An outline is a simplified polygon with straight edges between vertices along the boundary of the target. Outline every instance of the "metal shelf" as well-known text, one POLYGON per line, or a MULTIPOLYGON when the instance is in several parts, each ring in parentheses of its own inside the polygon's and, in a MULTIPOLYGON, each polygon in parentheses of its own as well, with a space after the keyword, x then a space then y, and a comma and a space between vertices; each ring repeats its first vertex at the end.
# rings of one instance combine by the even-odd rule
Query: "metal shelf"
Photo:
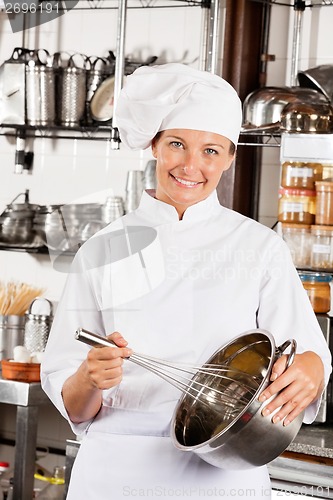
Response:
POLYGON ((34 138, 65 139, 91 140, 106 141, 111 141, 113 138, 113 130, 111 125, 99 125, 70 127, 52 126, 37 126, 0 124, 0 135, 11 137, 17 137, 17 135, 21 133, 26 138, 34 138))
POLYGON ((269 5, 277 5, 291 7, 295 9, 299 9, 303 10, 306 8, 312 8, 328 6, 333 6, 333 0, 298 0, 300 1, 294 0, 250 0, 250 1, 264 4, 269 5))
POLYGON ((252 132, 250 133, 241 133, 239 139, 238 146, 243 146, 266 147, 280 147, 281 141, 281 133, 267 133, 269 132, 257 133, 252 132))
MULTIPOLYGON (((118 10, 119 6, 119 0, 80 0, 71 2, 74 6, 69 7, 70 2, 66 2, 56 1, 45 6, 43 12, 49 14, 53 11, 56 12, 60 12, 92 10, 118 10)), ((211 0, 129 0, 127 7, 129 9, 156 8, 199 7, 210 8, 211 0)), ((6 7, 1 7, 0 11, 6 11, 6 7)), ((28 3, 25 9, 29 9, 28 3)))
MULTIPOLYGON (((127 8, 163 8, 168 7, 172 8, 177 7, 182 7, 186 6, 191 7, 195 7, 199 6, 204 7, 210 7, 210 0, 129 0, 127 8)), ((77 4, 70 10, 111 9, 118 9, 119 5, 118 0, 81 0, 75 3, 77 4)), ((67 10, 66 8, 60 7, 59 11, 60 10, 67 10)))
MULTIPOLYGON (((26 138, 73 139, 83 140, 112 141, 113 137, 113 132, 112 125, 80 126, 76 127, 46 126, 12 125, 8 125, 0 124, 0 135, 11 137, 16 137, 21 133, 26 138)), ((266 132, 248 132, 246 133, 241 133, 239 139, 238 146, 273 147, 280 147, 281 141, 281 134, 276 132, 272 133, 266 132)))

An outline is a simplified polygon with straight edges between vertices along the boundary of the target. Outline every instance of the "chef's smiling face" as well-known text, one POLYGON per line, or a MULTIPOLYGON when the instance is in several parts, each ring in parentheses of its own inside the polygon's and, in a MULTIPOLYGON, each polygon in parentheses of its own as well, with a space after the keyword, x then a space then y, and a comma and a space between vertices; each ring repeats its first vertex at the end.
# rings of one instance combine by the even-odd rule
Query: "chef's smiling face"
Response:
POLYGON ((217 186, 223 172, 229 168, 234 158, 230 140, 221 135, 209 132, 185 129, 171 129, 159 133, 152 143, 152 152, 157 161, 156 166, 156 175, 157 181, 156 198, 174 206, 181 218, 188 207, 203 200, 209 196, 217 186))

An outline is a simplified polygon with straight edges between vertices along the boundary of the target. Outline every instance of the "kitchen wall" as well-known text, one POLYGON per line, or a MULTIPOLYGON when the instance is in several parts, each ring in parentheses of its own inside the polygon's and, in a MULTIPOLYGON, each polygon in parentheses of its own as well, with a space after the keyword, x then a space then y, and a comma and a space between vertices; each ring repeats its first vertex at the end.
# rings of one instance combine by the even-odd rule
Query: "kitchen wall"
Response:
MULTIPOLYGON (((101 202, 111 193, 124 196, 127 171, 133 169, 143 170, 151 156, 149 152, 128 152, 123 147, 118 151, 112 151, 108 142, 85 140, 65 140, 41 138, 28 142, 28 147, 35 153, 32 173, 28 175, 14 174, 15 143, 13 138, 0 137, 0 211, 19 193, 29 188, 31 202, 42 204, 67 203, 82 199, 101 202)), ((189 63, 196 67, 201 67, 202 25, 202 9, 195 7, 178 7, 173 8, 129 9, 127 22, 126 55, 142 61, 154 54, 160 63, 177 61, 189 63)), ((58 50, 77 51, 90 55, 106 55, 108 50, 116 50, 116 10, 97 10, 91 11, 71 11, 58 19, 24 33, 28 48, 41 47, 52 53, 58 50)), ((45 296, 57 303, 67 275, 54 270, 49 256, 0 251, 0 280, 21 280, 46 288, 45 296)), ((293 13, 293 9, 275 5, 272 9, 272 17, 269 53, 275 54, 275 61, 268 63, 267 85, 289 85, 290 77, 293 13)), ((307 9, 304 16, 300 70, 323 63, 333 63, 333 52, 327 43, 327 34, 333 24, 333 7, 323 7, 318 9, 307 9)), ((266 147, 263 152, 264 159, 261 178, 260 221, 270 227, 277 219, 277 194, 280 178, 279 147, 266 147)), ((66 439, 73 436, 67 424, 57 413, 55 408, 42 408, 39 429, 39 444, 64 448, 66 439)), ((0 63, 9 58, 14 47, 22 45, 22 33, 12 34, 5 13, 0 13, 0 63)), ((15 438, 14 420, 16 409, 0 404, 0 436, 15 438)), ((0 458, 5 459, 3 452, 0 444, 0 458)))

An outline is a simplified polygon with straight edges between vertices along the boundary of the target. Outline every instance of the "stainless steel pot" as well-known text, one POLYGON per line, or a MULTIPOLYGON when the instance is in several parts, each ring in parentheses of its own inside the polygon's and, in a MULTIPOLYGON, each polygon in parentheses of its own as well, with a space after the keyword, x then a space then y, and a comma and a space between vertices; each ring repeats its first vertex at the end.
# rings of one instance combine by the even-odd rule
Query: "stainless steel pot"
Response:
POLYGON ((266 464, 281 454, 295 437, 302 423, 303 414, 299 415, 290 425, 284 427, 282 422, 273 424, 271 415, 265 417, 261 414, 263 407, 269 402, 259 403, 257 398, 268 385, 273 364, 290 344, 291 350, 287 360, 287 367, 291 364, 295 354, 296 344, 294 340, 288 341, 276 349, 274 339, 268 331, 256 329, 248 332, 234 339, 214 353, 207 363, 230 366, 230 380, 220 379, 217 384, 214 375, 199 372, 194 376, 189 385, 202 384, 207 385, 211 388, 213 401, 215 391, 233 391, 233 369, 241 370, 247 374, 247 383, 251 384, 251 377, 255 377, 260 382, 255 394, 245 391, 240 394, 235 393, 235 397, 248 398, 248 402, 235 414, 235 408, 231 405, 230 410, 223 413, 214 404, 206 405, 199 393, 197 400, 185 393, 179 400, 171 422, 171 436, 173 443, 179 450, 193 452, 207 462, 217 467, 227 469, 246 469, 266 464))
POLYGON ((319 133, 324 134, 333 132, 333 108, 329 103, 325 104, 311 104, 299 103, 290 103, 284 107, 281 113, 281 129, 289 132, 310 133, 319 133))
POLYGON ((0 216, 0 242, 16 245, 31 243, 34 239, 35 235, 33 228, 33 219, 39 207, 38 205, 29 203, 29 192, 27 189, 25 193, 21 193, 15 197, 13 201, 9 204, 0 216), (14 203, 22 194, 26 200, 22 203, 14 203))
POLYGON ((294 87, 263 87, 252 92, 245 98, 243 108, 243 119, 242 132, 246 132, 275 129, 279 129, 280 125, 281 114, 286 105, 296 102, 301 103, 310 103, 327 104, 327 99, 320 91, 308 88, 294 87))
POLYGON ((62 227, 61 220, 59 216, 59 211, 62 205, 41 205, 39 209, 34 218, 33 223, 33 227, 34 231, 42 240, 45 244, 47 242, 47 238, 53 239, 59 237, 59 233, 63 231, 62 227))

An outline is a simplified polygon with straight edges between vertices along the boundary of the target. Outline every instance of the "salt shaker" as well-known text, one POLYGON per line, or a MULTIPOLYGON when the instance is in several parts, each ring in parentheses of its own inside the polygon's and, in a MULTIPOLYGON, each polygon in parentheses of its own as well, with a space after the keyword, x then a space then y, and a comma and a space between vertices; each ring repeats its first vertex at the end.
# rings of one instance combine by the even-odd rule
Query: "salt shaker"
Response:
POLYGON ((39 352, 43 352, 45 349, 49 334, 53 318, 53 311, 52 304, 48 299, 36 298, 31 304, 28 311, 25 316, 26 316, 24 339, 24 346, 32 353, 39 352), (40 308, 46 304, 48 308, 48 314, 44 314, 46 313, 40 308), (38 307, 39 311, 39 314, 34 313, 33 309, 38 307))

